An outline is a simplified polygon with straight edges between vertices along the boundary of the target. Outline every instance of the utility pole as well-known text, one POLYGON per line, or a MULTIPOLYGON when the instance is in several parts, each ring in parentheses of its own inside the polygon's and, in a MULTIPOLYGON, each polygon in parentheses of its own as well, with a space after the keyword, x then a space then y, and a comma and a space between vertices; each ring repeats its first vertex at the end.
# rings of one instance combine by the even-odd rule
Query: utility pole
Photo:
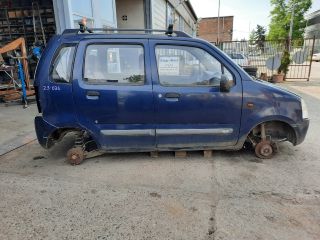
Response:
POLYGON ((295 5, 294 2, 292 6, 291 17, 290 25, 289 36, 289 53, 291 49, 291 43, 292 37, 293 27, 294 13, 295 9, 295 5))
POLYGON ((219 44, 220 40, 220 0, 218 2, 218 27, 217 40, 217 44, 219 44))

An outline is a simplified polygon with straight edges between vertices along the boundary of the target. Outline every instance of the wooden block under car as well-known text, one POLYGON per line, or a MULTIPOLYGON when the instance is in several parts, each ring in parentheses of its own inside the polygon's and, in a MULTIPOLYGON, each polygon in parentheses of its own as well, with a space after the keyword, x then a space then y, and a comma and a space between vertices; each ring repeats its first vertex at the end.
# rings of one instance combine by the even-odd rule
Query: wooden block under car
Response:
POLYGON ((183 158, 187 157, 187 152, 185 151, 175 151, 175 157, 178 158, 183 158))
POLYGON ((211 158, 213 153, 213 151, 211 150, 204 150, 203 153, 204 158, 211 158))
POLYGON ((150 157, 154 158, 158 158, 159 157, 159 153, 157 151, 154 151, 150 152, 150 157))

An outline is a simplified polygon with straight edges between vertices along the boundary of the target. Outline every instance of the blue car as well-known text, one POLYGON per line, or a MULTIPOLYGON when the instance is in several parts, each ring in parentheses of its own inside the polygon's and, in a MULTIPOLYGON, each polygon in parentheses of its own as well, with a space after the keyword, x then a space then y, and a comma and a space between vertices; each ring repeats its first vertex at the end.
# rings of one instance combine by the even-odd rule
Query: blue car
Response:
POLYGON ((252 146, 258 158, 271 158, 277 149, 277 142, 288 141, 295 145, 300 144, 305 138, 309 124, 307 108, 302 98, 295 94, 263 81, 253 79, 224 53, 208 42, 191 37, 185 33, 171 30, 164 31, 148 30, 126 32, 99 29, 90 31, 69 29, 51 39, 43 53, 37 67, 34 82, 39 113, 35 118, 35 127, 39 144, 45 148, 49 148, 62 139, 68 132, 75 132, 75 146, 67 152, 67 158, 71 164, 79 164, 92 153, 99 152, 135 152, 217 150, 238 150, 246 146, 252 146))

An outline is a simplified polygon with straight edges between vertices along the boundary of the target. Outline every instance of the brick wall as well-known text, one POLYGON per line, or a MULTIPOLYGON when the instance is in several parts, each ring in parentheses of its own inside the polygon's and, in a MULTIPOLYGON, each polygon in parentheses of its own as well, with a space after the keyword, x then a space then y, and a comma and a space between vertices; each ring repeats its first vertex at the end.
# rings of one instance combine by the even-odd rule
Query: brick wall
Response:
MULTIPOLYGON (((216 17, 212 17, 208 18, 202 18, 199 22, 198 30, 197 35, 200 38, 202 38, 210 42, 217 42, 218 34, 218 18, 216 17)), ((233 16, 226 16, 224 17, 220 17, 220 33, 219 40, 220 42, 225 41, 232 41, 233 23, 233 16)))

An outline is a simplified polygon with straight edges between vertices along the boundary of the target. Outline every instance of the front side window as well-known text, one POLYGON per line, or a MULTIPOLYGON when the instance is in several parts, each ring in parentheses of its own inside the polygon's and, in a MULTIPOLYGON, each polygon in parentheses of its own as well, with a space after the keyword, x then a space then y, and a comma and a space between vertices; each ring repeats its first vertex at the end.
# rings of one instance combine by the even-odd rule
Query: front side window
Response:
POLYGON ((67 46, 62 48, 61 48, 57 56, 54 61, 53 65, 52 74, 51 74, 53 81, 60 82, 70 82, 72 66, 73 59, 74 57, 75 47, 73 46, 67 46))
POLYGON ((144 54, 143 47, 139 45, 116 45, 98 44, 88 45, 86 51, 84 69, 84 80, 90 84, 103 84, 126 85, 131 84, 140 85, 144 83, 145 76, 144 61, 144 54))
POLYGON ((220 86, 220 82, 222 77, 233 80, 232 74, 215 58, 204 50, 196 47, 180 46, 160 45, 156 47, 156 52, 159 80, 161 85, 172 86, 220 86))

